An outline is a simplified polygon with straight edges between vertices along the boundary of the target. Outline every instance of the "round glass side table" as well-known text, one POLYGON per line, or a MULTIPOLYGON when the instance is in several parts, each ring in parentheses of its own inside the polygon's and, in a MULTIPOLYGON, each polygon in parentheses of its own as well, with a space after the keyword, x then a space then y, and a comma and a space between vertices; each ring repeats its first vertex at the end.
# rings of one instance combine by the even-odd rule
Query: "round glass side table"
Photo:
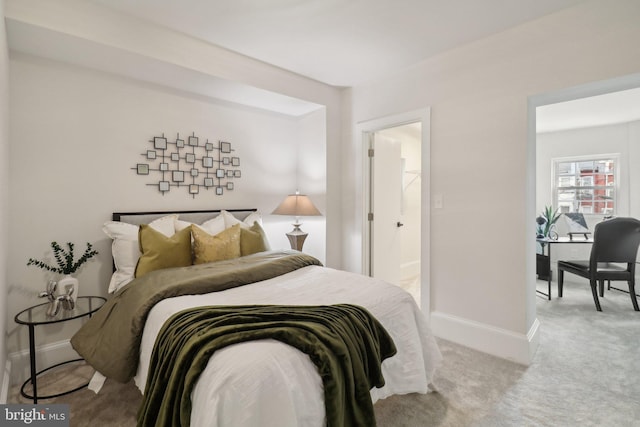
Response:
POLYGON ((27 325, 29 329, 29 346, 30 368, 31 376, 23 384, 21 388, 21 395, 32 400, 35 405, 38 399, 47 399, 62 396, 79 390, 87 386, 88 382, 76 388, 52 395, 38 396, 37 389, 37 376, 45 372, 65 364, 81 361, 83 358, 75 359, 63 362, 37 372, 36 365, 35 338, 35 327, 39 325, 53 324, 92 315, 95 312, 106 302, 105 298, 98 296, 80 296, 76 300, 74 309, 70 310, 61 309, 55 316, 48 316, 47 311, 49 304, 48 302, 30 307, 17 314, 14 319, 16 323, 27 325), (31 396, 24 390, 28 383, 32 385, 33 394, 31 396))

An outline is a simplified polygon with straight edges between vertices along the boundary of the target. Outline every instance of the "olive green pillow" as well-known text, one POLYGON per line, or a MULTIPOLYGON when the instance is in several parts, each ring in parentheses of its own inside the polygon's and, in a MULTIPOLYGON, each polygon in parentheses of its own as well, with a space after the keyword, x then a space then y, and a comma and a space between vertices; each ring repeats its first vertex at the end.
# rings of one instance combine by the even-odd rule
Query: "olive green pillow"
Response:
POLYGON ((257 221, 254 221, 254 224, 249 228, 241 228, 240 243, 241 255, 244 256, 259 252, 268 251, 270 248, 266 235, 263 229, 257 221))
POLYGON ((152 271, 166 268, 187 266, 191 265, 191 229, 188 227, 176 233, 171 237, 169 237, 147 225, 144 224, 139 227, 139 244, 141 255, 138 261, 135 272, 135 277, 140 277, 152 271))
POLYGON ((240 257, 240 225, 237 224, 213 236, 197 226, 192 226, 194 260, 194 264, 199 264, 230 259, 236 258, 240 257))

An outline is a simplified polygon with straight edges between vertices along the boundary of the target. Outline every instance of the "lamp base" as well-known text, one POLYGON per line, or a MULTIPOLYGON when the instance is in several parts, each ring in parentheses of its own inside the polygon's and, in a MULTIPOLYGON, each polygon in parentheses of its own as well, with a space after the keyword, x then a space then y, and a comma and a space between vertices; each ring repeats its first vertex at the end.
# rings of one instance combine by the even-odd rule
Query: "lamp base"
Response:
POLYGON ((301 251, 305 240, 308 234, 300 229, 300 223, 293 223, 294 229, 290 232, 286 234, 289 240, 292 249, 296 250, 301 251))

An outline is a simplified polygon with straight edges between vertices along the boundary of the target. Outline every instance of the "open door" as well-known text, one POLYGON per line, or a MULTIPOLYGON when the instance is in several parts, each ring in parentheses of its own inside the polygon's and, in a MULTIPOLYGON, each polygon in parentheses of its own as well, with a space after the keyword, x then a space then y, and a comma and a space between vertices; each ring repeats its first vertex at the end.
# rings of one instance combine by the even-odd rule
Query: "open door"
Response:
POLYGON ((361 135, 363 188, 364 202, 361 212, 363 237, 362 242, 362 273, 385 280, 407 290, 414 298, 420 307, 427 312, 431 307, 429 286, 430 268, 429 243, 430 239, 429 154, 430 110, 427 108, 359 123, 356 127, 356 134, 361 135))
POLYGON ((400 142, 374 132, 369 153, 371 172, 371 178, 370 213, 369 217, 371 234, 371 276, 400 286, 401 279, 401 261, 402 243, 400 229, 403 225, 401 212, 402 202, 402 170, 401 147, 400 142))

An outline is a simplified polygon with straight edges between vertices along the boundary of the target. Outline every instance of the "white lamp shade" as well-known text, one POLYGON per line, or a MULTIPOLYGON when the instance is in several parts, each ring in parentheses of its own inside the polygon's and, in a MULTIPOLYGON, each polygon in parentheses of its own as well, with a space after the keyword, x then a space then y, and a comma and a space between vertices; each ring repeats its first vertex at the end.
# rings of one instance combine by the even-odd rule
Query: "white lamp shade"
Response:
POLYGON ((299 217, 300 216, 322 216, 320 212, 311 201, 308 196, 300 194, 294 194, 292 195, 288 195, 284 200, 272 213, 276 215, 286 215, 299 217))

